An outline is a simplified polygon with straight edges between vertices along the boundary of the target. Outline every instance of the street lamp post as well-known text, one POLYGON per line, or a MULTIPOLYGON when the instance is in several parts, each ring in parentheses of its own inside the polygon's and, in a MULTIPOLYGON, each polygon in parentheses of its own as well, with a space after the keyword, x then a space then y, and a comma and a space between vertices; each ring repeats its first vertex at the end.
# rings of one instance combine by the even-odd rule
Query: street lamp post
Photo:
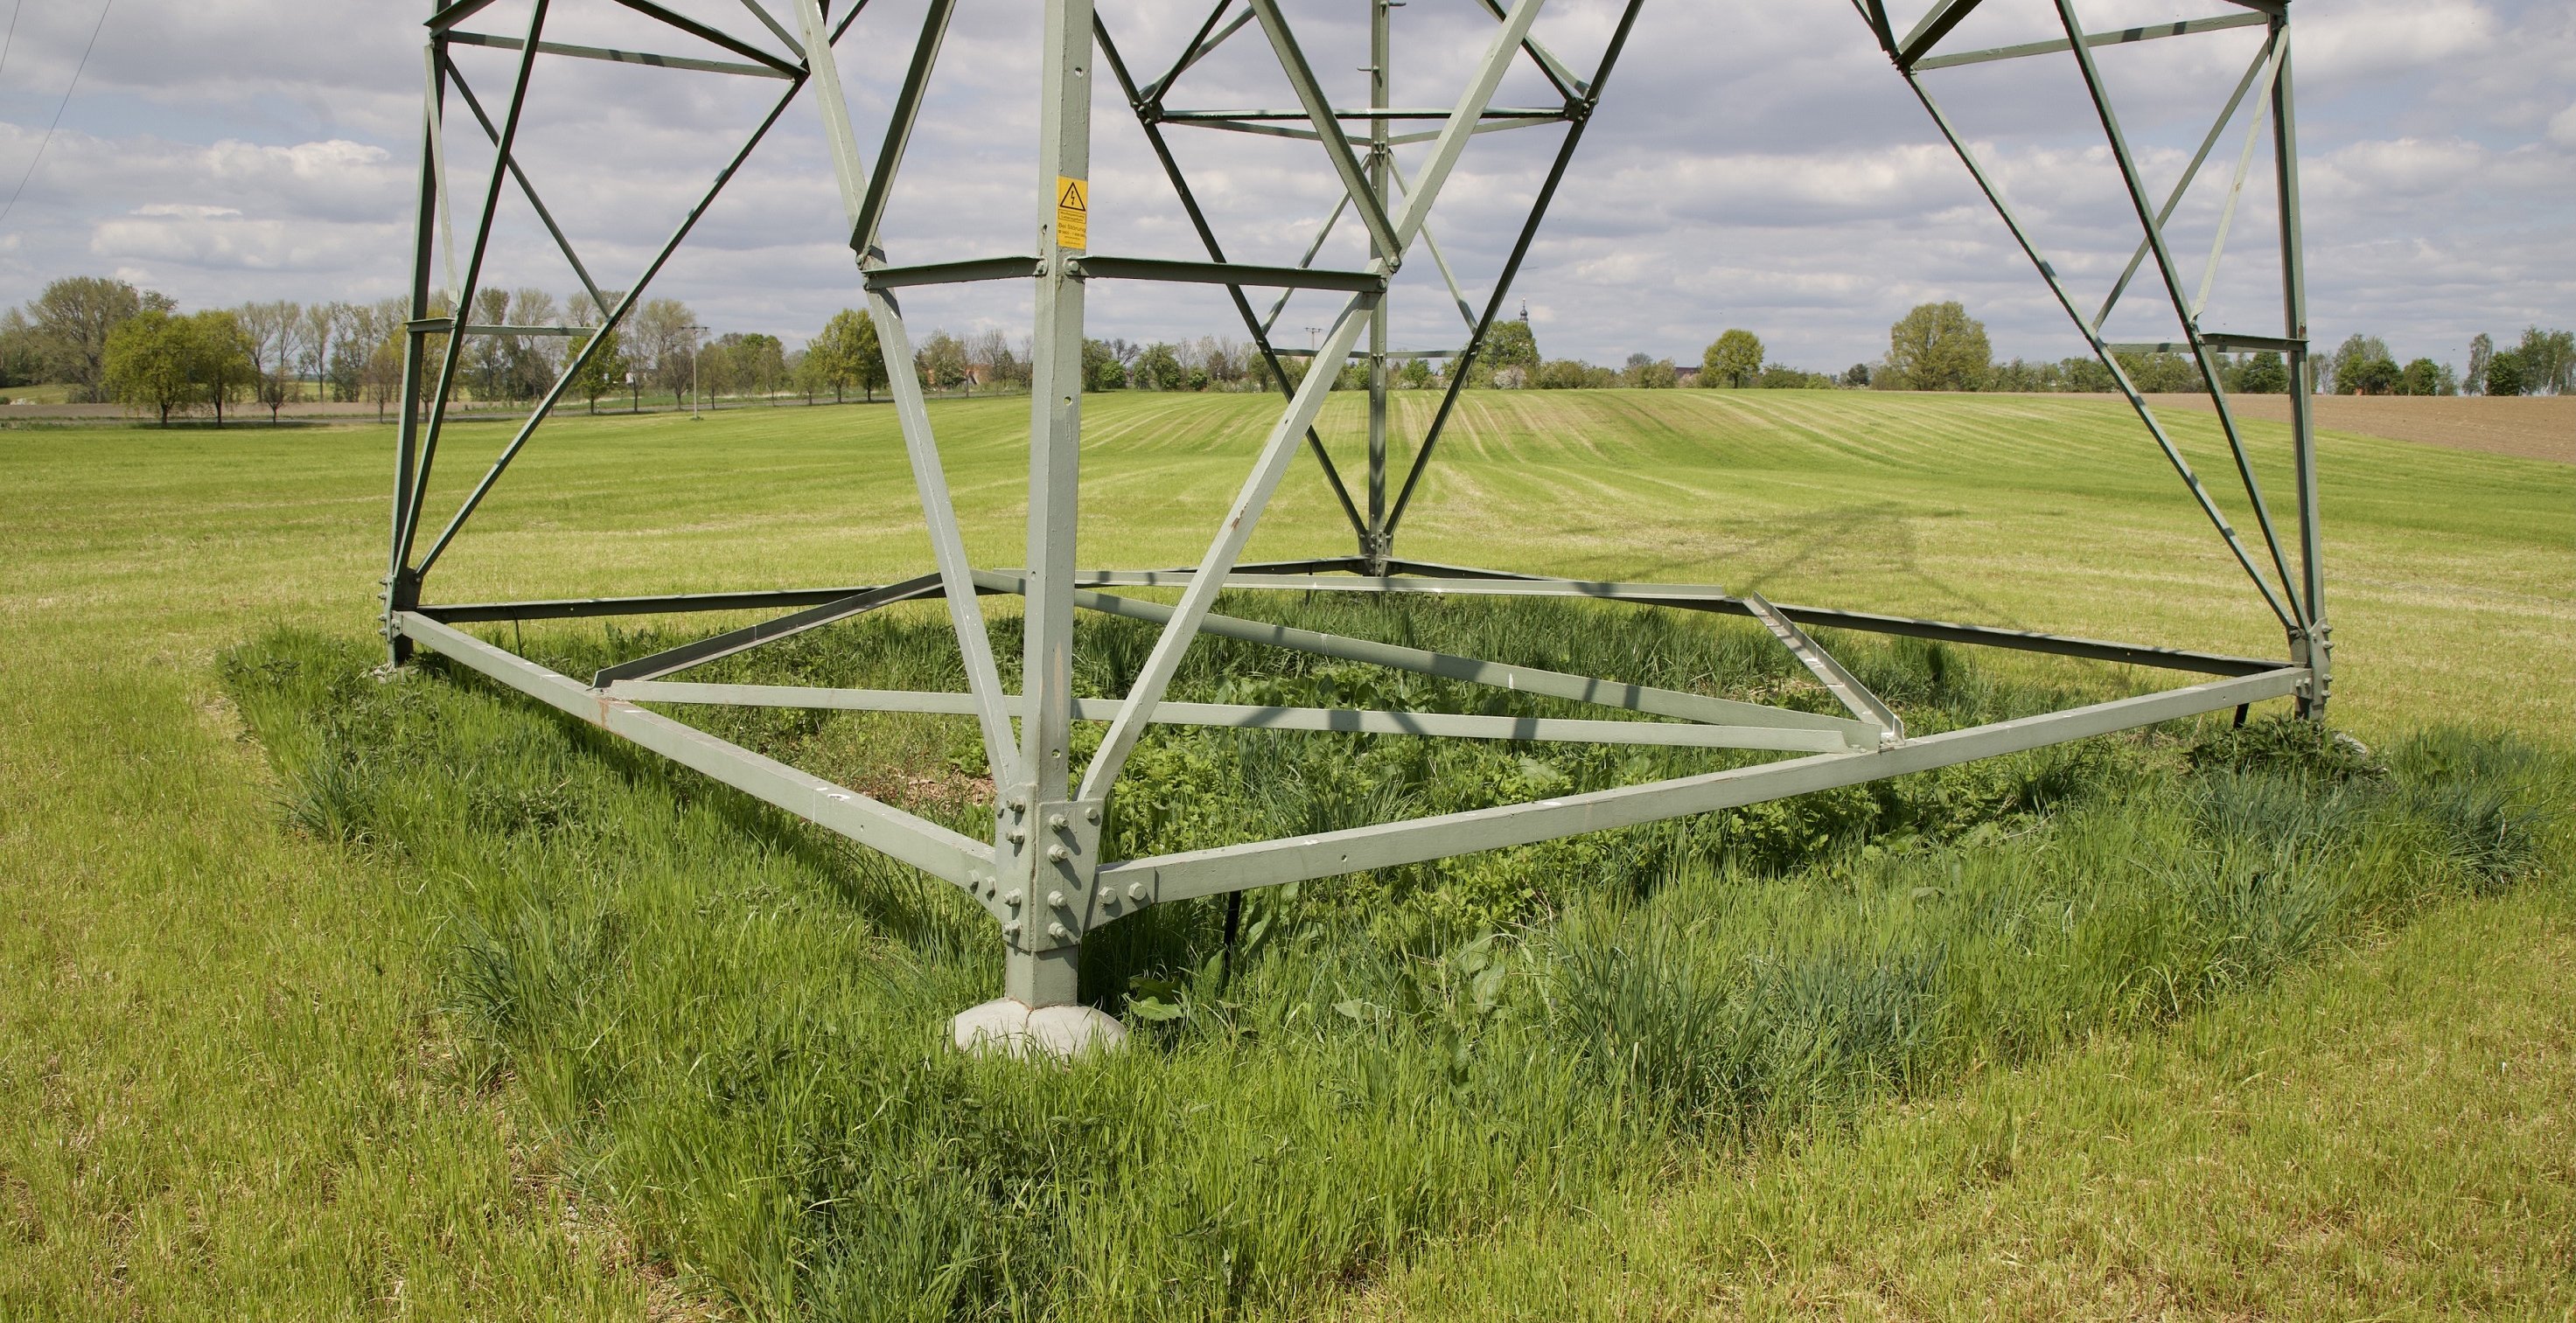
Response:
POLYGON ((693 421, 701 421, 699 376, 698 372, 699 350, 699 336, 710 329, 702 325, 691 324, 682 328, 690 336, 691 380, 691 405, 693 421))

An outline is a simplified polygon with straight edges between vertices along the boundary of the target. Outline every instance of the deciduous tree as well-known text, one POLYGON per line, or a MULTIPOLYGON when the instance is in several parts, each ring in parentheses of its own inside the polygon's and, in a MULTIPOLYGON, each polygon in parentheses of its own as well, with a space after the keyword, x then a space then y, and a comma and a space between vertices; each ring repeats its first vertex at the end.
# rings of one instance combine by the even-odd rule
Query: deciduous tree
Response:
POLYGON ((1762 369, 1765 350, 1760 338, 1744 329, 1728 329, 1705 348, 1699 384, 1705 387, 1723 386, 1741 388, 1749 385, 1762 369))
POLYGON ((2576 334, 2566 330, 2546 330, 2535 325, 2526 328, 2515 350, 2524 371, 2527 390, 2564 394, 2576 390, 2576 334))
POLYGON ((2518 350, 2496 351, 2487 363, 2484 378, 2484 393, 2490 396, 2518 396, 2528 393, 2532 388, 2530 376, 2518 350))
POLYGON ((295 363, 303 325, 303 309, 296 303, 283 301, 246 303, 238 310, 237 317, 251 350, 255 376, 254 393, 258 401, 270 408, 274 424, 284 404, 294 397, 296 381, 295 363))
POLYGON ((1896 388, 1932 391, 1973 391, 1982 388, 1992 365, 1991 347, 1983 323, 1967 315, 1959 301, 1920 304, 1891 326, 1887 373, 1896 388))
POLYGON ((257 376, 248 336, 236 314, 227 308, 200 311, 188 319, 193 325, 194 370, 201 398, 213 407, 217 427, 223 426, 225 405, 250 396, 257 376))
POLYGON ((194 322, 154 308, 122 319, 109 334, 103 355, 102 386, 108 398, 120 404, 157 411, 161 426, 167 426, 173 413, 189 410, 198 399, 194 369, 194 322))
POLYGON ((77 400, 93 401, 110 398, 104 387, 106 346, 111 333, 126 321, 147 310, 174 312, 175 302, 163 294, 140 290, 124 280, 108 277, 70 277, 53 281, 27 306, 26 315, 48 377, 69 383, 77 400))
POLYGON ((621 347, 617 331, 610 329, 580 336, 572 347, 577 355, 587 348, 595 336, 600 343, 582 363, 572 382, 572 389, 584 396, 590 413, 597 413, 596 402, 601 396, 613 393, 615 387, 625 381, 629 367, 621 347))

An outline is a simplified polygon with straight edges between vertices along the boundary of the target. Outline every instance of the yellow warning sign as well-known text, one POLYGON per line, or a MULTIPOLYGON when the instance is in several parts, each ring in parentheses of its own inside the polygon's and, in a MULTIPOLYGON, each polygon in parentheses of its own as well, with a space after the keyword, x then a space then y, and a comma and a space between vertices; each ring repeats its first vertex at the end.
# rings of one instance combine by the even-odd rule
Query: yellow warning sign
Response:
POLYGON ((1056 180, 1057 199, 1056 242, 1058 246, 1071 249, 1087 249, 1088 184, 1086 180, 1060 176, 1056 180))

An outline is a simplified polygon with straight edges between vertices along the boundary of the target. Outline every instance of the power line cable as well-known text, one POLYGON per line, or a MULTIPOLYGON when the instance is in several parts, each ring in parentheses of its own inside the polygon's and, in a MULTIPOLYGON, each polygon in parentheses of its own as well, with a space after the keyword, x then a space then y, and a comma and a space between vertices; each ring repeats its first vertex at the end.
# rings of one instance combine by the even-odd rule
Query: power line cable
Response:
POLYGON ((13 6, 6 38, 0 40, 0 73, 4 73, 9 51, 14 43, 14 29, 23 6, 23 0, 16 0, 13 6))
MULTIPOLYGON (((70 83, 67 87, 45 136, 40 142, 39 149, 7 203, 0 206, 0 222, 5 222, 34 174, 66 109, 115 0, 106 0, 70 83)), ((13 11, 12 32, 15 20, 13 11)))

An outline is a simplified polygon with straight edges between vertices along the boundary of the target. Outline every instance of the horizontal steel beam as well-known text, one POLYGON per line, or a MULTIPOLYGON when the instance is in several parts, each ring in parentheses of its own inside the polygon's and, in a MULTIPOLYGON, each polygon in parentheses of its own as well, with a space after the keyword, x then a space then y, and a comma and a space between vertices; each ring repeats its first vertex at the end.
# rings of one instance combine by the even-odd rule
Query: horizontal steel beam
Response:
MULTIPOLYGON (((2193 33, 2265 25, 2272 21, 2265 13, 2247 13, 2221 17, 2178 21, 2086 34, 2085 46, 2095 48, 2193 33)), ((1921 59, 1910 65, 1915 71, 1922 71, 2061 52, 2073 49, 2067 39, 2057 39, 1921 59)))
MULTIPOLYGON (((1799 752, 1840 752, 1852 747, 1840 732, 1818 728, 1708 725, 1695 722, 1630 721, 1180 702, 1166 701, 1156 706, 1148 723, 1202 727, 1378 734, 1518 741, 1567 742, 1799 752)), ((623 680, 604 686, 609 696, 638 702, 967 715, 975 714, 972 694, 637 680, 623 680)), ((1123 698, 1073 698, 1072 718, 1108 723, 1123 711, 1123 698)), ((1021 695, 1006 696, 1015 711, 1025 702, 1021 695)))
POLYGON ((1659 782, 1352 829, 1117 862, 1100 869, 1099 883, 1122 891, 1141 883, 1146 903, 1162 903, 1418 862, 1692 815, 1886 778, 2158 723, 2290 695, 2310 678, 2305 667, 2286 668, 2022 719, 1931 735, 1879 750, 1821 755, 1659 782))
POLYGON ((994 866, 993 848, 931 821, 746 750, 591 688, 416 612, 394 612, 391 623, 401 636, 505 685, 784 810, 966 889, 994 866))
MULTIPOLYGON (((2202 338, 2211 349, 2224 352, 2245 352, 2268 351, 2286 354, 2306 352, 2308 342, 2298 338, 2214 332, 2204 332, 2202 338)), ((2179 342, 2126 342, 2106 343, 2107 350, 2123 353, 2167 353, 2196 354, 2196 348, 2187 341, 2179 342)))
MULTIPOLYGON (((745 591, 422 605, 415 610, 431 619, 450 624, 787 609, 829 603, 880 590, 885 584, 745 591)), ((1357 568, 1361 563, 1357 556, 1246 564, 1245 571, 1295 573, 1357 568)), ((978 586, 979 595, 1004 595, 1008 590, 978 586)))
MULTIPOLYGON (((1205 616, 1202 633, 1423 674, 1714 725, 1752 725, 1838 731, 1849 747, 1877 747, 1881 734, 1874 725, 1854 720, 1531 667, 1519 666, 1212 614, 1205 616)), ((1158 624, 1168 623, 1176 611, 1167 605, 1077 589, 1073 596, 1076 607, 1158 624)), ((1025 580, 1009 572, 979 571, 978 585, 1019 593, 1025 580)))
MULTIPOLYGON (((1257 109, 1231 110, 1213 109, 1209 110, 1163 110, 1157 117, 1160 121, 1182 124, 1216 121, 1258 122, 1267 121, 1303 122, 1310 118, 1303 109, 1257 109)), ((1361 108, 1334 109, 1330 114, 1337 120, 1351 121, 1448 120, 1453 113, 1451 108, 1361 108)), ((1489 107, 1479 114, 1478 119, 1540 118, 1563 119, 1568 114, 1563 108, 1489 107)))
POLYGON ((665 675, 755 648, 894 603, 945 596, 939 574, 933 573, 817 605, 784 617, 759 622, 601 669, 593 679, 594 688, 619 680, 640 680, 665 675))
POLYGON ((1042 261, 1034 256, 1008 256, 914 265, 879 267, 862 272, 867 288, 883 290, 925 285, 965 283, 1013 279, 1033 279, 1042 272, 1042 261))
MULTIPOLYGON (((1573 122, 1573 114, 1550 114, 1548 115, 1484 120, 1472 130, 1477 135, 1553 124, 1573 122)), ((1422 130, 1393 136, 1388 139, 1389 146, 1400 146, 1432 141, 1439 137, 1440 130, 1422 130)))
MULTIPOLYGON (((1260 136, 1269 136, 1319 142, 1322 136, 1313 129, 1267 122, 1226 120, 1194 120, 1187 123, 1192 127, 1223 130, 1260 136)), ((1543 116, 1490 119, 1479 122, 1472 132, 1481 134, 1569 122, 1572 116, 1564 114, 1550 114, 1543 116)), ((1420 130, 1391 136, 1387 140, 1388 146, 1402 146, 1437 140, 1445 130, 1420 130)))
MULTIPOLYGON (((798 74, 764 65, 662 55, 656 53, 540 41, 537 50, 543 54, 638 65, 779 79, 793 79, 798 74)), ((473 32, 448 32, 444 39, 451 44, 519 51, 524 44, 520 39, 473 32)))
MULTIPOLYGON (((523 325, 466 323, 462 329, 464 334, 471 336, 530 335, 540 336, 577 336, 592 333, 596 327, 552 325, 523 325)), ((430 317, 406 321, 402 326, 410 335, 447 334, 457 330, 456 319, 449 317, 430 317)))
POLYGON ((1092 279, 1112 279, 1375 293, 1385 291, 1389 280, 1383 273, 1206 261, 1177 260, 1091 255, 1074 260, 1078 275, 1092 279))
MULTIPOLYGON (((1988 646, 2195 673, 2228 676, 2252 675, 2280 667, 2282 660, 2172 649, 1985 626, 1780 603, 1776 609, 1799 624, 1930 639, 1976 646, 1988 646)), ((1543 584, 1549 581, 1519 573, 1418 561, 1398 561, 1394 567, 1405 573, 1459 579, 1543 584)), ((1743 601, 1643 596, 1619 600, 1752 617, 1754 613, 1743 601)))
MULTIPOLYGON (((2166 648, 1979 625, 1778 603, 1780 612, 1799 624, 2025 651, 2199 674, 2241 676, 2266 672, 2283 664, 2274 659, 2166 648)), ((453 623, 632 616, 717 611, 783 609, 822 604, 873 590, 865 585, 807 589, 425 605, 419 613, 453 623)), ((1588 583, 1421 561, 1402 561, 1395 566, 1406 573, 1392 583, 1441 575, 1452 595, 1600 596, 1591 592, 1568 591, 1567 585, 1642 591, 1602 599, 1754 617, 1739 598, 1707 596, 1704 586, 1588 583)), ((1301 577, 1307 572, 1355 567, 1354 559, 1334 558, 1253 566, 1228 578, 1228 589, 1315 591, 1387 591, 1356 575, 1301 577)), ((1195 572, 1177 568, 1148 571, 1084 571, 1076 581, 1091 586, 1178 586, 1195 572)), ((1017 593, 1017 570, 979 576, 979 594, 1017 593)), ((1395 591, 1441 592, 1407 587, 1395 591)))
MULTIPOLYGON (((1661 584, 1545 578, 1480 580, 1348 575, 1313 575, 1242 572, 1227 576, 1228 589, 1394 593, 1436 596, 1562 596, 1622 600, 1657 599, 1734 600, 1724 588, 1712 585, 1661 584)), ((1082 586, 1183 586, 1195 577, 1195 571, 1183 570, 1082 572, 1075 581, 1082 586)))
POLYGON ((873 589, 866 587, 828 587, 824 588, 561 599, 422 605, 416 611, 425 617, 448 624, 599 618, 669 614, 783 609, 834 602, 873 589))

